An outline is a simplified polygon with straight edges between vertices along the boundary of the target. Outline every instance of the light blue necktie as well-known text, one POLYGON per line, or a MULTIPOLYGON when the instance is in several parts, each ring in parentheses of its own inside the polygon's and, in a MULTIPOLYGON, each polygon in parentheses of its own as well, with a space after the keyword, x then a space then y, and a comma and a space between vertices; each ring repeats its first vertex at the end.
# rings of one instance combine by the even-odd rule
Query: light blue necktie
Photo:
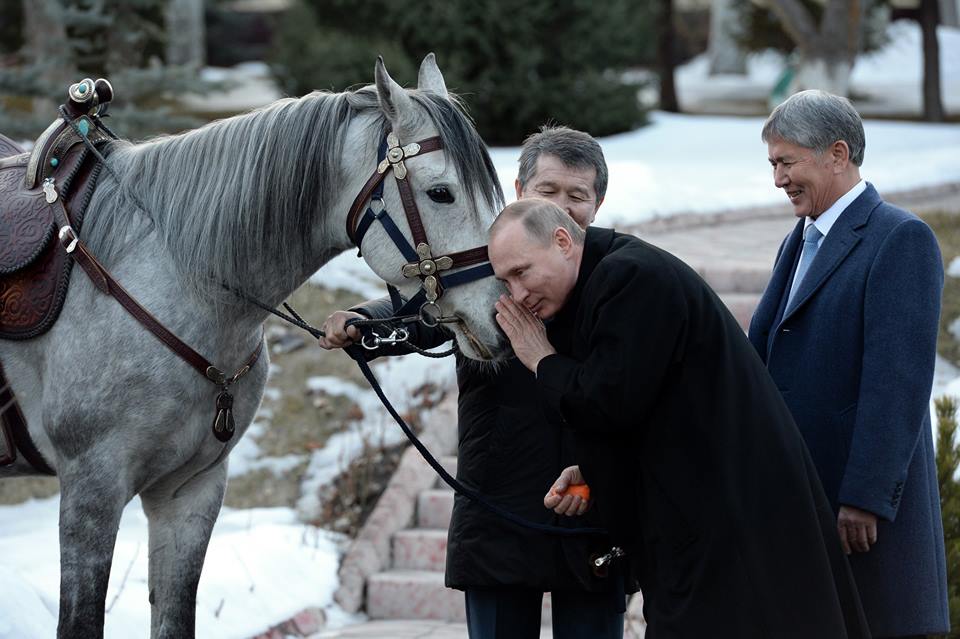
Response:
POLYGON ((796 270, 786 307, 789 310, 801 282, 814 259, 818 250, 818 242, 824 236, 814 224, 809 224, 804 231, 804 242, 800 261, 796 270))

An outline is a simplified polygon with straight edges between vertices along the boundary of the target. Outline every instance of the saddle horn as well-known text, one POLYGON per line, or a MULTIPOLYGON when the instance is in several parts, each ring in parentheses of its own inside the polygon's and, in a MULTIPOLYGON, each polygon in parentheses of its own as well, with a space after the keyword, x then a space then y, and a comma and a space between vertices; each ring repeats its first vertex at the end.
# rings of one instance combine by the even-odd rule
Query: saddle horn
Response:
POLYGON ((113 98, 114 93, 111 83, 103 78, 98 78, 95 83, 91 78, 84 78, 83 80, 70 86, 68 92, 68 101, 66 106, 74 117, 85 114, 104 115, 110 102, 113 98))

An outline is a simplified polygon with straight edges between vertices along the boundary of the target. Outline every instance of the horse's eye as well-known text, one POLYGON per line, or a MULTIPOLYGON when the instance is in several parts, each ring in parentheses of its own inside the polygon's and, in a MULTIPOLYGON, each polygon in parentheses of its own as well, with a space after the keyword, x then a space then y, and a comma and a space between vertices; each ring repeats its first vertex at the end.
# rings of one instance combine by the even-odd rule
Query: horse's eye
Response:
POLYGON ((433 187, 427 191, 427 195, 435 202, 445 204, 450 204, 455 201, 454 197, 447 187, 433 187))

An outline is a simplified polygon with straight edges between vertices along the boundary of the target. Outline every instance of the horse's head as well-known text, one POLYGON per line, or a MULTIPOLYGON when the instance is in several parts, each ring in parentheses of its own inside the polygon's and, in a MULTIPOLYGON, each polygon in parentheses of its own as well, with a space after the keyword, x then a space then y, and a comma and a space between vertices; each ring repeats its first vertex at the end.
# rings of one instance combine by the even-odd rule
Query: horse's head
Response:
POLYGON ((349 223, 351 238, 359 245, 368 264, 383 280, 399 289, 407 299, 416 298, 409 311, 442 319, 453 332, 463 354, 473 359, 499 359, 509 348, 494 319, 494 303, 504 289, 493 277, 485 252, 488 229, 504 200, 496 174, 485 146, 455 96, 450 95, 432 53, 422 62, 417 90, 405 90, 390 77, 380 59, 375 66, 375 85, 379 106, 390 132, 386 139, 377 131, 377 173, 372 165, 363 169, 363 178, 374 173, 355 201, 349 223), (383 210, 389 217, 375 216, 383 210))

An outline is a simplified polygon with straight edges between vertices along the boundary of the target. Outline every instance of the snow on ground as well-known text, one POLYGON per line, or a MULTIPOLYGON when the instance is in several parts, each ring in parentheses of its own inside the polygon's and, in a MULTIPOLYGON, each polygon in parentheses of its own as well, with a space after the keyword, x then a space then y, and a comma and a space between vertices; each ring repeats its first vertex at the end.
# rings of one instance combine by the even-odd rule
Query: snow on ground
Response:
MULTIPOLYGON (((338 544, 343 540, 334 534, 300 523, 289 508, 240 510, 223 509, 217 521, 200 582, 197 609, 197 636, 212 639, 245 639, 309 607, 327 609, 330 622, 350 621, 332 602, 339 559, 338 544)), ((0 567, 0 639, 45 639, 56 635, 59 583, 57 518, 59 497, 0 507, 3 558, 0 567)), ((114 555, 114 565, 108 590, 105 635, 108 639, 126 639, 149 636, 147 568, 147 521, 136 498, 125 508, 114 555)))
MULTIPOLYGON (((773 186, 764 146, 759 139, 762 118, 706 117, 653 113, 649 127, 600 140, 610 168, 610 186, 601 214, 601 223, 622 226, 661 216, 784 202, 784 196, 773 186)), ((338 559, 337 537, 300 523, 292 509, 224 510, 218 519, 200 586, 197 635, 206 638, 249 637, 307 607, 323 607, 334 624, 349 621, 332 602, 338 559)), ((0 639, 47 637, 55 635, 59 577, 57 520, 58 498, 0 508, 0 639)), ((881 121, 866 121, 867 148, 863 174, 885 192, 960 180, 956 151, 960 146, 960 126, 881 121)), ((107 601, 107 638, 147 637, 149 626, 146 579, 146 523, 137 499, 124 510, 107 601)), ((303 495, 315 494, 315 487, 330 480, 362 447, 363 441, 392 443, 402 436, 370 391, 334 378, 312 378, 303 384, 356 399, 365 415, 351 431, 334 436, 310 458, 303 495)), ((892 25, 889 46, 856 66, 854 90, 874 87, 890 96, 916 96, 919 87, 918 40, 909 25, 892 25)), ((375 369, 386 392, 403 412, 410 390, 429 380, 442 386, 452 379, 452 363, 409 356, 378 364, 375 369)), ((681 91, 695 83, 700 91, 766 91, 780 70, 776 55, 752 57, 750 76, 707 78, 699 58, 678 73, 681 91)), ((383 295, 377 279, 352 250, 333 260, 310 280, 316 285, 348 289, 365 298, 383 295)), ((940 29, 947 108, 960 92, 960 31, 940 29)), ((243 437, 231 455, 231 475, 263 466, 282 471, 291 460, 283 458, 261 459, 252 437, 243 437)), ((509 202, 513 198, 519 148, 497 148, 491 152, 509 202)), ((960 371, 938 360, 935 394, 947 391, 960 395, 960 371)), ((240 91, 246 99, 257 93, 260 104, 277 96, 264 86, 262 65, 243 67, 240 74, 252 80, 255 91, 240 91)), ((259 105, 236 102, 234 97, 209 99, 206 106, 214 110, 259 105)), ((273 415, 262 410, 250 431, 267 428, 273 415)), ((309 495, 298 504, 300 512, 314 512, 318 505, 309 495)), ((214 69, 206 74, 212 79, 233 79, 214 69)), ((952 275, 960 274, 959 266, 950 269, 952 275)))

